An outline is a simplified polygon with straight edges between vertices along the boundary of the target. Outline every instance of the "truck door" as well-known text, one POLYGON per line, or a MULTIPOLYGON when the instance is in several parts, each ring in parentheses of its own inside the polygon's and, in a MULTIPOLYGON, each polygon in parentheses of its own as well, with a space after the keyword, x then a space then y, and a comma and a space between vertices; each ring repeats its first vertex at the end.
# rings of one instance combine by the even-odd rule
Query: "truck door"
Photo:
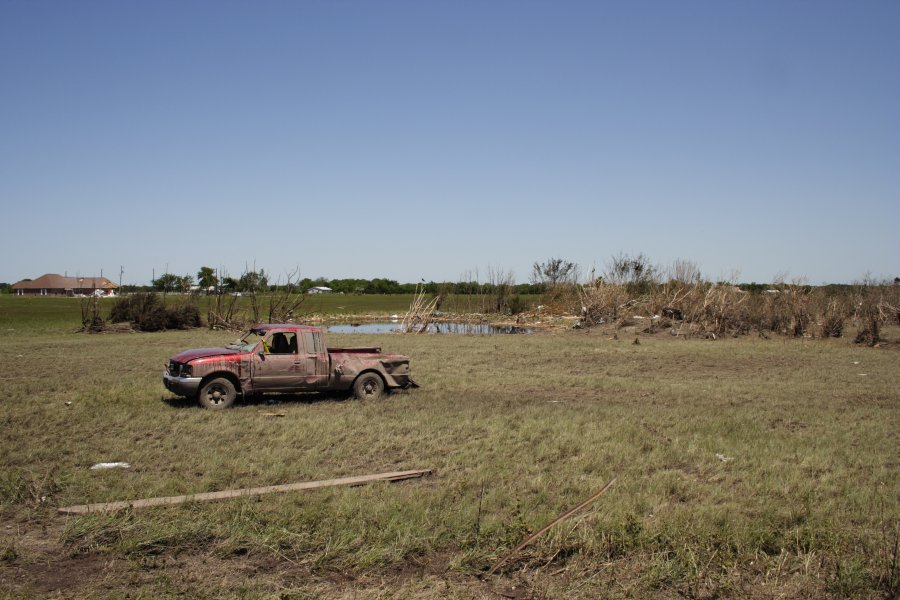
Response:
POLYGON ((312 387, 306 382, 310 374, 307 370, 307 362, 299 349, 298 333, 294 331, 275 331, 265 338, 262 353, 254 358, 253 386, 255 390, 263 392, 268 391, 299 391, 312 387))
POLYGON ((321 331, 305 330, 302 333, 303 349, 301 350, 304 354, 308 385, 315 388, 323 387, 327 384, 328 366, 328 358, 321 331))

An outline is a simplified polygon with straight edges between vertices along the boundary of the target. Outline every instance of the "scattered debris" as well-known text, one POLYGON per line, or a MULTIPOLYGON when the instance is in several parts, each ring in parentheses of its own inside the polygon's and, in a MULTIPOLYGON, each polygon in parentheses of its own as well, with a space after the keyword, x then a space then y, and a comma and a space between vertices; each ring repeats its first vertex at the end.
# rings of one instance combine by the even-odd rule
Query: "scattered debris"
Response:
POLYGON ((209 501, 262 495, 272 493, 305 490, 339 486, 357 486, 376 481, 397 481, 414 478, 418 478, 431 473, 431 469, 394 472, 327 480, 231 490, 178 496, 149 498, 145 499, 60 507, 57 511, 61 514, 84 514, 102 512, 111 512, 123 509, 173 505, 191 502, 209 501))
POLYGON ((714 454, 720 461, 725 462, 733 461, 734 459, 733 457, 729 457, 719 453, 714 454))
POLYGON ((130 468, 130 464, 126 462, 103 462, 101 463, 97 463, 90 467, 90 470, 97 470, 119 468, 130 468))
POLYGON ((578 512, 600 497, 613 485, 617 478, 614 478, 609 481, 597 492, 575 507, 567 511, 556 518, 535 533, 529 536, 511 551, 493 565, 491 569, 487 572, 487 576, 493 575, 496 571, 521 550, 552 528, 553 526, 578 512))
POLYGON ((67 401, 63 404, 65 404, 65 406, 71 406, 73 403, 71 401, 67 401))
POLYGON ((671 307, 664 307, 662 310, 663 315, 667 318, 677 320, 679 321, 684 320, 684 314, 683 310, 671 307))

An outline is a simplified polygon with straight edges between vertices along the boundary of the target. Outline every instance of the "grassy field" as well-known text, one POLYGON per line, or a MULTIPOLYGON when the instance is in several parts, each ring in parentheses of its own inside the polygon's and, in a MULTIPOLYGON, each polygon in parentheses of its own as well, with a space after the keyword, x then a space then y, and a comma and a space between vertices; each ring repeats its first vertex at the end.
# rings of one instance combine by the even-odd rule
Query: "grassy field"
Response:
POLYGON ((411 356, 414 377, 423 387, 373 404, 332 397, 270 397, 217 413, 172 399, 159 381, 167 356, 187 347, 224 344, 233 334, 205 331, 92 335, 73 333, 79 321, 78 300, 0 298, 0 376, 4 389, 0 451, 0 594, 9 597, 385 598, 808 597, 897 597, 900 529, 900 390, 896 328, 885 332, 892 341, 879 348, 858 347, 848 340, 760 339, 681 340, 664 334, 638 337, 628 330, 506 336, 329 336, 333 345, 373 345, 411 356), (435 473, 421 480, 79 517, 57 516, 59 506, 266 485, 428 467, 435 473), (522 539, 614 478, 619 480, 596 504, 550 531, 489 579, 482 575, 522 539), (130 470, 91 471, 91 464, 127 460, 130 470))
MULTIPOLYGON (((8 294, 0 294, 0 331, 14 329, 21 332, 50 332, 79 329, 81 325, 81 307, 88 299, 60 297, 19 298, 8 294)), ((297 312, 298 319, 327 320, 343 320, 368 317, 385 317, 396 314, 401 316, 408 311, 414 296, 410 294, 368 295, 318 294, 306 296, 297 312)), ((442 308, 445 312, 465 314, 484 311, 490 303, 490 298, 480 296, 450 295, 445 300, 442 308)), ((200 310, 201 315, 205 320, 210 303, 215 302, 213 297, 199 296, 194 299, 200 310)), ((170 295, 166 297, 167 304, 173 305, 189 301, 189 296, 170 295)), ((104 318, 108 315, 114 299, 104 298, 99 300, 104 318)), ((521 297, 527 306, 539 304, 539 296, 525 295, 521 297)), ((249 298, 243 297, 237 299, 241 312, 248 312, 249 298)), ((267 299, 264 295, 259 302, 265 307, 267 299)))
MULTIPOLYGON (((0 294, 0 329, 15 329, 21 331, 55 331, 80 328, 81 323, 81 306, 87 299, 58 297, 36 298, 19 298, 6 294, 0 294)), ((363 315, 368 314, 384 316, 397 313, 402 314, 408 311, 413 295, 339 295, 324 294, 306 296, 298 314, 302 316, 327 318, 343 315, 363 315)), ((196 300, 202 316, 206 317, 208 305, 214 299, 200 295, 196 300)), ((186 302, 189 297, 178 295, 169 295, 166 300, 169 305, 186 302)), ((107 315, 115 299, 100 299, 102 314, 107 315)), ((244 311, 249 304, 249 298, 243 297, 237 300, 244 311)))

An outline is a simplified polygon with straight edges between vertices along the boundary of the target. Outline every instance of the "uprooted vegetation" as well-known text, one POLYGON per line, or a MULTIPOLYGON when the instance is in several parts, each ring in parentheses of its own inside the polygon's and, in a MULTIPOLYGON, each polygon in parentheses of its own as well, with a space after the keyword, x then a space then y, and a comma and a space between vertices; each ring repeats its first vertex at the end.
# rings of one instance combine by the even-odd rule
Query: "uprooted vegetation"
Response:
POLYGON ((298 269, 288 273, 286 283, 271 282, 265 270, 247 270, 238 278, 201 277, 207 267, 197 274, 205 285, 190 294, 140 293, 118 299, 108 319, 104 317, 98 297, 81 300, 81 323, 84 331, 106 331, 109 323, 129 323, 132 328, 147 331, 190 328, 205 325, 211 329, 240 330, 255 323, 321 321, 338 314, 346 321, 402 317, 402 332, 425 332, 431 323, 445 321, 511 323, 543 326, 630 327, 641 333, 667 332, 677 336, 709 338, 744 335, 837 338, 849 335, 859 344, 875 345, 883 341, 881 331, 886 324, 900 324, 900 281, 879 281, 869 277, 851 285, 810 286, 802 279, 777 278, 772 284, 740 283, 736 275, 715 282, 704 278, 696 264, 680 259, 665 269, 654 265, 644 254, 613 256, 600 276, 593 271, 585 277, 577 264, 557 257, 535 264, 528 284, 517 284, 512 271, 491 267, 480 278, 477 270, 464 274, 459 282, 421 282, 412 295, 350 292, 328 303, 324 297, 308 297, 308 279, 300 280, 298 269))
POLYGON ((167 303, 165 299, 154 292, 140 292, 116 298, 105 318, 101 299, 95 296, 83 298, 80 303, 82 331, 92 333, 99 333, 111 331, 141 331, 150 332, 168 330, 188 329, 202 326, 202 320, 195 298, 188 296, 175 304, 167 303))
POLYGON ((210 329, 237 330, 244 329, 247 325, 264 322, 271 323, 290 323, 300 316, 302 306, 307 297, 299 284, 299 269, 288 273, 286 284, 269 286, 265 275, 259 276, 263 271, 251 271, 244 274, 239 281, 246 281, 240 296, 235 293, 218 293, 210 298, 207 307, 207 322, 210 329), (245 294, 246 302, 239 301, 245 294))
POLYGON ((152 292, 146 292, 125 296, 117 299, 111 310, 109 319, 110 323, 130 323, 134 329, 141 331, 156 331, 176 329, 187 329, 202 326, 202 321, 198 307, 191 297, 178 304, 169 306, 156 294, 152 292))
POLYGON ((443 319, 504 321, 512 316, 516 322, 551 326, 574 321, 577 328, 630 326, 643 333, 667 331, 676 336, 710 338, 745 335, 838 338, 851 331, 856 342, 874 345, 882 341, 881 330, 885 324, 900 324, 900 282, 877 281, 869 276, 851 285, 810 286, 802 278, 789 281, 780 276, 771 284, 739 283, 736 274, 723 281, 704 280, 698 267, 689 260, 677 260, 666 269, 653 265, 644 254, 613 256, 601 276, 592 271, 584 280, 577 264, 556 257, 534 265, 528 292, 533 295, 526 300, 521 292, 526 286, 516 285, 510 272, 489 268, 487 282, 479 282, 477 272, 462 283, 446 284, 428 296, 426 285, 419 288, 404 318, 402 331, 424 331, 426 324, 443 319))
POLYGON ((685 261, 679 261, 666 273, 650 264, 644 256, 615 256, 602 276, 591 274, 586 284, 567 282, 550 286, 543 297, 544 314, 569 314, 580 318, 578 326, 588 328, 600 325, 637 326, 647 334, 667 329, 674 335, 715 338, 755 333, 760 335, 777 334, 792 337, 842 337, 847 323, 854 325, 857 343, 875 344, 880 341, 880 330, 886 323, 900 324, 900 285, 866 278, 861 282, 845 286, 810 286, 800 279, 788 282, 781 278, 770 285, 740 284, 731 281, 715 282, 704 280, 695 266, 685 261))
POLYGON ((245 273, 240 280, 244 285, 241 292, 225 292, 220 290, 212 294, 139 291, 115 298, 105 317, 101 298, 94 296, 82 298, 80 304, 82 331, 94 333, 131 330, 148 332, 197 328, 206 325, 211 329, 240 330, 251 324, 260 323, 293 322, 300 314, 300 309, 306 297, 297 285, 296 271, 289 274, 285 285, 270 285, 263 270, 245 273), (201 305, 205 305, 207 315, 205 323, 201 315, 201 305))
POLYGON ((779 282, 762 291, 749 291, 731 283, 694 282, 690 283, 671 281, 650 285, 640 293, 632 293, 627 285, 608 283, 599 279, 570 291, 580 303, 580 312, 586 327, 607 323, 623 325, 645 322, 647 333, 669 328, 673 335, 697 336, 714 338, 727 335, 766 334, 772 333, 794 337, 842 337, 846 322, 851 322, 859 333, 855 341, 872 345, 880 340, 880 327, 889 322, 900 323, 900 289, 896 286, 862 284, 840 291, 812 287, 797 282, 791 283, 779 282))

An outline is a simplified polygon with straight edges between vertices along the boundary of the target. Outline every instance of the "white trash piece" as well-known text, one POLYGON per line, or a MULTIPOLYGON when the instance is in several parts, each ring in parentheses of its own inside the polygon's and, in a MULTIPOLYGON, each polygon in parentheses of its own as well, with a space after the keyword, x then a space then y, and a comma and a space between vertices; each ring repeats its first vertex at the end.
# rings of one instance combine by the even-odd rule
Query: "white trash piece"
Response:
POLYGON ((102 463, 97 463, 90 467, 90 470, 110 469, 115 468, 130 468, 130 464, 126 462, 104 462, 102 463))

